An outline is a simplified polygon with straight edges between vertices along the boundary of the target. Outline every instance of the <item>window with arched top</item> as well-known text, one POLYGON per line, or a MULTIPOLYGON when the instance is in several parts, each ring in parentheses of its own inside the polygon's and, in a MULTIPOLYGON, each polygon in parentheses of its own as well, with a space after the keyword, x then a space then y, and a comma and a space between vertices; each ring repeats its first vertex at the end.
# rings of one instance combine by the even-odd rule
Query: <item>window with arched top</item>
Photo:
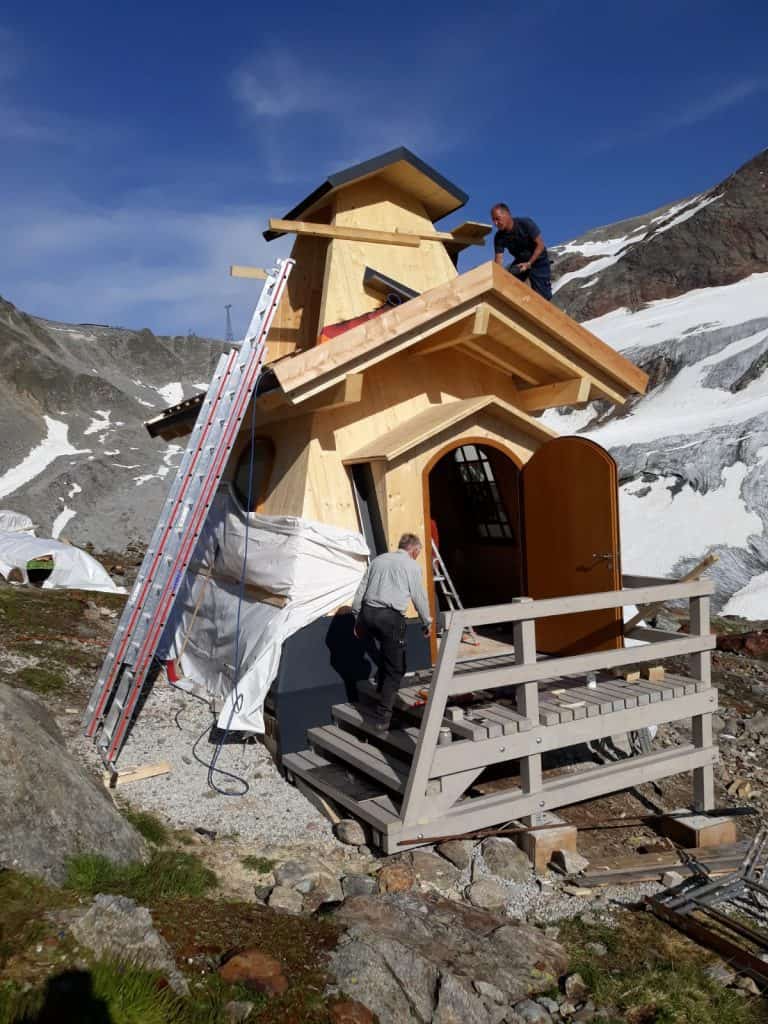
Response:
POLYGON ((487 453, 482 447, 468 443, 454 450, 454 465, 478 536, 486 540, 514 541, 514 533, 487 453))
POLYGON ((257 511, 266 498, 274 460, 275 451, 273 442, 266 438, 255 438, 252 443, 248 441, 241 451, 233 479, 234 491, 243 508, 250 512, 257 511), (249 486, 249 472, 252 466, 252 474, 249 486))

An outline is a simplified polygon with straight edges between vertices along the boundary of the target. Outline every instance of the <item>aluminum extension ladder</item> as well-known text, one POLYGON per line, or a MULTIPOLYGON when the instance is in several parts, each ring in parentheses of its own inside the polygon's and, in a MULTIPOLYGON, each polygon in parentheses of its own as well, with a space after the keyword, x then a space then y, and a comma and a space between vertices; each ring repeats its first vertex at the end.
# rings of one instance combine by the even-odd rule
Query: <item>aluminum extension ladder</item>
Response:
POLYGON ((295 261, 278 259, 276 268, 267 276, 243 345, 221 355, 131 594, 126 604, 87 707, 83 722, 86 736, 95 738, 105 765, 112 766, 119 755, 150 668, 249 404, 256 392, 266 352, 266 339, 295 261))
MULTIPOLYGON (((464 607, 459 597, 452 579, 443 560, 438 547, 433 538, 431 542, 433 581, 439 588, 448 605, 449 611, 463 610, 464 607)), ((462 634, 462 642, 476 646, 480 643, 477 635, 471 626, 466 626, 462 634)))

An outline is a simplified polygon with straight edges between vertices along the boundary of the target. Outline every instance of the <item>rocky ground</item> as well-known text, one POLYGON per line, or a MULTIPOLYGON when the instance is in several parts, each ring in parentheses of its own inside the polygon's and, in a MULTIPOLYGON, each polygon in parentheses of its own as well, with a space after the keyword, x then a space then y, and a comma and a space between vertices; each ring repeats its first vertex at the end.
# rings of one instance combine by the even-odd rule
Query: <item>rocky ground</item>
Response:
MULTIPOLYGON (((518 847, 507 838, 457 842, 384 859, 366 845, 366 835, 353 822, 333 829, 324 817, 280 777, 261 744, 226 744, 217 765, 237 778, 214 777, 220 791, 249 785, 245 795, 227 796, 208 787, 212 715, 207 707, 156 682, 121 763, 169 760, 172 772, 110 791, 122 815, 116 820, 92 750, 80 737, 80 717, 124 598, 0 585, 0 697, 4 719, 1 812, 12 821, 1 844, 0 917, 0 1021, 45 1020, 44 1001, 60 1006, 72 970, 116 1020, 356 1022, 454 1024, 583 1021, 744 1023, 768 1020, 768 1012, 750 983, 640 909, 640 897, 659 888, 658 881, 589 891, 553 872, 535 879, 518 847), (83 838, 77 808, 87 822, 114 837, 129 820, 146 838, 122 836, 127 853, 118 864, 88 854, 109 852, 117 862, 115 843, 83 838), (20 778, 19 763, 27 764, 31 799, 8 799, 8 780, 20 778), (34 824, 46 815, 45 836, 57 835, 58 848, 41 849, 34 824), (147 1004, 139 1017, 124 1009, 129 978, 134 1005, 147 1004), (69 758, 71 775, 59 785, 60 768, 69 758), (133 967, 113 967, 130 953, 133 967)), ((768 635, 759 624, 725 621, 713 666, 723 708, 716 719, 723 759, 718 771, 718 800, 752 803, 767 818, 765 746, 768 742, 768 635)), ((647 826, 590 831, 588 826, 605 817, 688 804, 689 781, 674 780, 565 810, 564 816, 580 824, 579 850, 592 864, 661 842, 647 826)), ((660 729, 657 744, 684 738, 685 725, 660 729)))

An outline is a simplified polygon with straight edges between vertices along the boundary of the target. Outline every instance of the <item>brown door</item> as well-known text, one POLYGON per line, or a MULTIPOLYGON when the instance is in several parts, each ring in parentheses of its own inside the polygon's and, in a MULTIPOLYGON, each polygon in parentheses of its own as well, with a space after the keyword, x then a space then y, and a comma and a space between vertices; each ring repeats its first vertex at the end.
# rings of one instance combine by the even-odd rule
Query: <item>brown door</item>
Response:
MULTIPOLYGON (((562 437, 546 442, 523 468, 522 477, 527 594, 535 599, 591 593, 620 589, 621 578, 618 513, 618 477, 616 464, 610 455, 594 442, 578 437, 562 437)), ((569 654, 618 648, 623 645, 621 608, 536 620, 537 650, 551 654, 569 654)))

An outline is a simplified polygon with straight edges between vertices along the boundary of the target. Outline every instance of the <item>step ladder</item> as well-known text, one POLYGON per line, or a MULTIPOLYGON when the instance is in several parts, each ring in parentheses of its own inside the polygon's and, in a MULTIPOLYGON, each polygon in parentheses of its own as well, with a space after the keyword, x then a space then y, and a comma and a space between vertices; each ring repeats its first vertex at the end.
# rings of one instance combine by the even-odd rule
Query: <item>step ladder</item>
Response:
POLYGON ((256 392, 266 353, 266 339, 295 261, 290 259, 280 260, 267 277, 243 344, 220 358, 130 596, 126 604, 87 707, 83 723, 86 737, 94 737, 106 767, 113 766, 120 752, 162 636, 224 472, 247 409, 256 392))
MULTIPOLYGON (((433 582, 437 585, 448 606, 449 611, 463 610, 464 607, 459 597, 454 584, 440 553, 438 546, 433 539, 431 543, 432 557, 433 582)), ((478 647, 480 641, 473 628, 468 626, 464 629, 461 641, 478 647)))

